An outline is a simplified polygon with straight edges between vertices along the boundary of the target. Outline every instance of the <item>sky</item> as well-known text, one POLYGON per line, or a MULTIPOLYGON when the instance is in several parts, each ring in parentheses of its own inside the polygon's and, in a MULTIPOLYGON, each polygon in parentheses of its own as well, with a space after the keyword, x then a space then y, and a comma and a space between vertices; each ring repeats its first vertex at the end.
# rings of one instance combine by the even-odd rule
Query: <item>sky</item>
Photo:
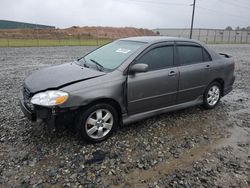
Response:
MULTIPOLYGON (((10 20, 49 25, 55 26, 59 28, 65 28, 73 26, 96 26, 133 27, 154 29, 157 28, 189 28, 191 23, 192 7, 193 0, 0 0, 0 20, 10 20)), ((250 0, 196 0, 196 7, 194 23, 194 28, 215 28, 222 29, 229 25, 234 28, 238 26, 243 27, 250 26, 250 0)))

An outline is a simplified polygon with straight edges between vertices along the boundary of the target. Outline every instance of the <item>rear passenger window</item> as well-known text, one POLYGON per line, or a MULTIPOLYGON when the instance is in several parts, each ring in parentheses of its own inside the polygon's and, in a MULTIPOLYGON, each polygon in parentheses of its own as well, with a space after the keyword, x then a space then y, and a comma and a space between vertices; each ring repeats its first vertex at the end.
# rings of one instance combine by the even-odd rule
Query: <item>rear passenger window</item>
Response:
POLYGON ((203 58, 204 62, 212 61, 211 60, 211 58, 207 51, 203 49, 203 58))
POLYGON ((203 62, 203 49, 201 47, 197 46, 178 46, 179 61, 181 65, 187 65, 195 63, 203 62))
POLYGON ((163 47, 158 47, 151 50, 142 56, 138 61, 138 63, 143 63, 148 65, 149 72, 151 70, 163 69, 164 68, 171 67, 173 66, 174 56, 173 54, 174 52, 173 46, 165 46, 163 47))

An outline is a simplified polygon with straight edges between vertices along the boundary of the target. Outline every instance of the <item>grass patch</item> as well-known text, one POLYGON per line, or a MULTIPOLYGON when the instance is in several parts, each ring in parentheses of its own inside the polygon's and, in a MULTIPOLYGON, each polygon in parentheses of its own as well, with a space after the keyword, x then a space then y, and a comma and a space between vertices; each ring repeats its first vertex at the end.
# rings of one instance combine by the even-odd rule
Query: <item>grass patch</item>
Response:
POLYGON ((98 40, 94 39, 78 40, 74 39, 62 40, 55 40, 43 39, 39 40, 35 39, 0 39, 0 47, 38 47, 57 46, 98 46, 111 42, 111 40, 107 39, 100 39, 98 40))

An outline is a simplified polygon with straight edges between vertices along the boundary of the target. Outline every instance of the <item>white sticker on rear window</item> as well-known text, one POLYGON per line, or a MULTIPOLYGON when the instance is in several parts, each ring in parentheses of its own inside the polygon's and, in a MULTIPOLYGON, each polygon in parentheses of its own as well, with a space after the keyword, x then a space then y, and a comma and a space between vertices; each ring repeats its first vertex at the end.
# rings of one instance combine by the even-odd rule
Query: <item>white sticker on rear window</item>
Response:
POLYGON ((125 54, 131 51, 131 50, 123 48, 120 48, 115 51, 119 53, 124 53, 125 54))

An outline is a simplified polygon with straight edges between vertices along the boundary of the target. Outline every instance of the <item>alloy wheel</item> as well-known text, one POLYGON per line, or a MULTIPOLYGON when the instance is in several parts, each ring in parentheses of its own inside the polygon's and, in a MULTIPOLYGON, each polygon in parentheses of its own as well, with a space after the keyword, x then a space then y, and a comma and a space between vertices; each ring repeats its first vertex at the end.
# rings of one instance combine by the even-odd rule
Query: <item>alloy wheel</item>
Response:
POLYGON ((105 109, 99 109, 90 114, 86 121, 85 126, 86 134, 87 132, 88 136, 94 139, 100 139, 106 136, 111 130, 113 126, 114 120, 114 118, 112 114, 109 110, 105 109))
POLYGON ((207 96, 207 102, 210 106, 214 106, 219 100, 220 96, 220 89, 217 85, 213 85, 209 90, 207 96))

